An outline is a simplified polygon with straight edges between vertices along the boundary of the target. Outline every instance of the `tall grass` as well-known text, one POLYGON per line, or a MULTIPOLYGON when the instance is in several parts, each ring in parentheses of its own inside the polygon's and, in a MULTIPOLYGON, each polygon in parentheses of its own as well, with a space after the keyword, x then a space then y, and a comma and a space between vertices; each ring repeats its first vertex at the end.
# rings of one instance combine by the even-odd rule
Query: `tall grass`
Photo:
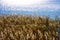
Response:
POLYGON ((23 15, 25 16, 21 15, 11 15, 7 16, 3 15, 5 16, 0 16, 0 40, 60 40, 60 32, 59 34, 60 30, 60 20, 55 20, 57 19, 53 20, 48 17, 32 16, 28 16, 27 14, 27 16, 23 15))

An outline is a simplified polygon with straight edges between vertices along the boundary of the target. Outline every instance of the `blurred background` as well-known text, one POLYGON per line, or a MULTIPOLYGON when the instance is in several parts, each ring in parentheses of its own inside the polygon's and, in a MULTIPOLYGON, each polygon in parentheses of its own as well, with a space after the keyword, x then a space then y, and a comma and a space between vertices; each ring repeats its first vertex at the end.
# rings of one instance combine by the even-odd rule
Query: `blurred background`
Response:
POLYGON ((0 15, 5 14, 9 15, 10 14, 22 14, 35 15, 39 15, 39 16, 43 15, 48 16, 52 18, 54 18, 56 16, 60 17, 60 0, 0 0, 0 15))

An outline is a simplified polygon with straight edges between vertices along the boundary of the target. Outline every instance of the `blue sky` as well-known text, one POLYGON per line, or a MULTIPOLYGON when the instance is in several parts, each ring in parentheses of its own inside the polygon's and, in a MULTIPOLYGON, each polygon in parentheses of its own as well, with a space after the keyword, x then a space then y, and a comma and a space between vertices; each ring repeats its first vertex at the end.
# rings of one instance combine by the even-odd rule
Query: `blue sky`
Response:
MULTIPOLYGON (((20 14, 31 14, 31 15, 33 14, 34 15, 34 14, 37 14, 37 15, 46 15, 51 17, 54 17, 54 16, 60 16, 60 0, 47 0, 46 2, 43 2, 44 0, 42 1, 42 3, 38 2, 30 5, 28 3, 24 4, 24 5, 28 4, 27 6, 21 6, 21 3, 20 3, 20 6, 15 6, 15 4, 13 4, 14 6, 12 6, 12 4, 7 2, 7 0, 4 1, 4 0, 0 0, 0 14, 6 13, 5 14, 11 14, 11 13, 16 13, 19 14, 20 13, 20 14), (5 4, 7 2, 7 4, 5 4), (7 5, 7 4, 9 4, 7 5), (10 4, 10 5, 9 5, 10 4), (29 6, 28 5, 29 5, 29 6)), ((22 5, 23 5, 23 2, 22 2, 22 5)), ((13 1, 14 3, 15 1, 13 1)), ((34 1, 32 3, 34 2, 34 1)), ((40 1, 41 1, 41 0, 40 1)), ((25 2, 26 2, 26 1, 25 2)), ((16 4, 17 5, 17 4, 16 4)))

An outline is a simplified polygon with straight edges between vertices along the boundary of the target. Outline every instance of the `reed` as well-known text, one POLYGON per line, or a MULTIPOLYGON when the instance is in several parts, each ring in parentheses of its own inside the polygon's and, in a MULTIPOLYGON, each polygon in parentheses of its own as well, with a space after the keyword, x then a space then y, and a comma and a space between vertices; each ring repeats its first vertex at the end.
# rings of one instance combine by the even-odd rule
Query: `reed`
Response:
POLYGON ((25 16, 21 15, 10 15, 8 16, 0 16, 0 40, 60 40, 60 32, 59 34, 60 30, 59 32, 60 28, 60 20, 55 20, 57 19, 53 20, 48 17, 32 16, 27 16, 23 15, 25 16))

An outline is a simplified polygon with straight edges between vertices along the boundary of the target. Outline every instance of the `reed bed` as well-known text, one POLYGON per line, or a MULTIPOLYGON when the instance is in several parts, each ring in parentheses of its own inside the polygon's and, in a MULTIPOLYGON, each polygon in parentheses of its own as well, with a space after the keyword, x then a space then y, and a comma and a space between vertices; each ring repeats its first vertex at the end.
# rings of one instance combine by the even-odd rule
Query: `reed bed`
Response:
POLYGON ((5 16, 0 16, 0 40, 60 40, 60 20, 56 19, 58 20, 55 19, 53 20, 48 17, 32 16, 25 15, 27 16, 23 15, 11 15, 7 16, 3 15, 5 16))

